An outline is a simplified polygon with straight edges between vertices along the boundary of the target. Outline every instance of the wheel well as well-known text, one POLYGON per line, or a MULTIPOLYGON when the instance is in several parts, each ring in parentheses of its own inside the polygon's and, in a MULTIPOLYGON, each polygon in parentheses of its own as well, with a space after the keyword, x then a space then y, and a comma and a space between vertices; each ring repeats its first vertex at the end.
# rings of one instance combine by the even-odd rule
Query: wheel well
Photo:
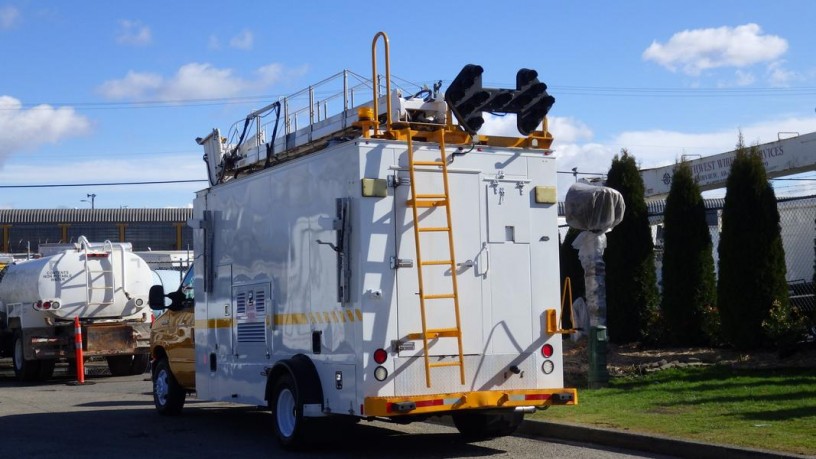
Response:
POLYGON ((167 358, 167 354, 164 348, 160 346, 155 346, 157 347, 152 348, 150 352, 151 360, 151 369, 155 367, 156 364, 159 360, 167 358))
POLYGON ((282 360, 277 362, 268 373, 265 394, 266 400, 269 400, 275 383, 282 375, 289 374, 297 384, 299 401, 304 404, 323 404, 323 395, 322 388, 318 374, 313 362, 310 358, 302 354, 298 354, 289 359, 282 360))

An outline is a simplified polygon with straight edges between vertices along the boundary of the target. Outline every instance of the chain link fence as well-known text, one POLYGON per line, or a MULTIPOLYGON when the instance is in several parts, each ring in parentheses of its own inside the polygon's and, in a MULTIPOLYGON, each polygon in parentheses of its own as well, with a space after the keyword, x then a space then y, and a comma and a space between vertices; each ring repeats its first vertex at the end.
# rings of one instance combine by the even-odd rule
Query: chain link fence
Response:
MULTIPOLYGON (((814 263, 816 259, 816 195, 778 199, 777 204, 780 216, 780 224, 786 261, 789 296, 792 306, 811 315, 816 311, 816 301, 814 297, 814 263)), ((655 242, 655 258, 659 284, 662 284, 661 273, 663 250, 663 213, 666 201, 649 202, 649 215, 655 242)), ((706 199, 707 219, 712 240, 715 271, 718 266, 718 255, 717 250, 722 224, 722 211, 724 199, 706 199)))

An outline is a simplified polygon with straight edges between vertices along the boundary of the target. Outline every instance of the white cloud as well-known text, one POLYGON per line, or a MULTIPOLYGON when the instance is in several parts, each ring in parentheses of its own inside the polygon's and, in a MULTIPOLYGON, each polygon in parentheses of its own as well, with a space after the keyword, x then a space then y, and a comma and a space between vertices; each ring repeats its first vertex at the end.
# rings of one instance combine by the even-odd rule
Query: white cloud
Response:
MULTIPOLYGON (((766 143, 778 140, 779 136, 790 137, 790 133, 807 133, 815 131, 813 118, 788 117, 762 121, 744 126, 737 126, 712 132, 692 133, 665 130, 631 131, 623 132, 606 141, 599 141, 592 138, 591 130, 583 122, 569 118, 554 118, 550 120, 550 129, 555 139, 553 143, 558 171, 569 172, 575 167, 580 174, 577 178, 587 178, 606 174, 615 155, 625 148, 635 157, 640 168, 652 168, 673 164, 685 155, 692 158, 717 154, 733 150, 741 132, 747 145, 766 143), (581 136, 574 136, 569 132, 580 132, 581 136)), ((576 179, 570 174, 558 174, 559 198, 563 199, 568 188, 576 179)))
MULTIPOLYGON (((0 182, 5 185, 60 184, 107 182, 122 182, 198 180, 206 180, 206 166, 188 154, 164 154, 150 156, 148 160, 144 155, 131 155, 127 158, 115 158, 103 157, 81 160, 69 158, 35 164, 18 162, 10 163, 0 171, 0 182), (95 175, 86 174, 90 171, 105 170, 105 180, 97 180, 95 175)), ((148 185, 99 186, 80 186, 49 188, 25 188, 26 200, 21 200, 18 196, 0 197, 0 208, 89 208, 89 202, 82 202, 88 193, 96 193, 95 202, 96 208, 115 208, 126 206, 133 208, 147 207, 157 207, 157 203, 165 207, 188 207, 194 198, 194 193, 206 186, 205 181, 148 185)))
POLYGON ((135 45, 140 46, 150 44, 152 39, 151 29, 147 26, 142 25, 139 21, 121 20, 119 22, 119 29, 117 33, 116 40, 118 44, 135 45))
POLYGON ((698 75, 704 70, 721 67, 744 67, 763 62, 772 62, 784 54, 788 47, 787 41, 779 36, 763 34, 760 25, 750 23, 742 26, 687 30, 676 33, 664 44, 654 41, 642 54, 643 59, 653 61, 673 71, 678 69, 689 75, 698 75))
POLYGON ((213 97, 230 97, 239 93, 251 83, 234 76, 232 69, 219 69, 207 64, 192 63, 181 66, 175 76, 163 82, 159 91, 159 98, 164 100, 179 99, 191 99, 213 97))
POLYGON ((189 63, 180 67, 174 75, 167 77, 154 73, 130 71, 123 79, 105 81, 98 90, 105 98, 119 100, 153 100, 174 101, 187 99, 232 97, 246 92, 260 90, 284 80, 302 75, 307 70, 306 66, 293 69, 288 69, 278 63, 261 67, 255 71, 255 78, 246 79, 236 75, 232 69, 218 68, 206 63, 189 63))
POLYGON ((254 41, 254 37, 252 32, 248 30, 243 30, 241 33, 230 39, 230 46, 237 49, 248 50, 252 49, 254 41))
MULTIPOLYGON (((574 142, 583 139, 591 139, 593 134, 590 128, 582 122, 570 117, 548 117, 549 130, 559 141, 570 142, 574 142)), ((514 137, 520 135, 517 128, 516 117, 514 114, 500 115, 494 115, 486 112, 482 114, 485 121, 479 133, 483 135, 509 136, 514 137)))
POLYGON ((118 80, 111 80, 103 83, 99 88, 99 92, 109 99, 140 99, 147 94, 154 92, 162 86, 163 80, 160 75, 147 73, 141 73, 129 71, 125 78, 118 80))
POLYGON ((796 72, 788 70, 783 67, 784 61, 776 62, 770 64, 767 69, 767 76, 770 83, 774 86, 786 86, 793 81, 802 79, 802 76, 796 72))
POLYGON ((45 143, 55 143, 65 138, 85 134, 90 130, 91 122, 85 117, 77 114, 72 107, 60 107, 56 108, 45 104, 25 109, 19 100, 9 96, 0 96, 0 164, 12 154, 22 151, 35 149, 45 143))
POLYGON ((9 29, 16 25, 20 17, 20 12, 16 7, 9 5, 0 7, 0 29, 9 29))

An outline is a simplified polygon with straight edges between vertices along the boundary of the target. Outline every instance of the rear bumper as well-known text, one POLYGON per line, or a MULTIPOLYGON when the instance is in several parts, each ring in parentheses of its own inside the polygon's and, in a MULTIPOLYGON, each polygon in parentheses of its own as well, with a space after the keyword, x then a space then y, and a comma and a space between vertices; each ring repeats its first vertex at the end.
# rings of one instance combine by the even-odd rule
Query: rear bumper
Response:
MULTIPOLYGON (((85 357, 98 356, 108 356, 132 354, 149 354, 149 323, 129 322, 128 323, 94 324, 82 326, 83 353, 85 357)), ((28 344, 25 349, 25 359, 45 359, 74 358, 76 350, 73 326, 67 326, 43 327, 23 330, 23 337, 28 344)))
POLYGON ((512 409, 518 407, 544 407, 556 405, 576 405, 578 401, 577 389, 572 388, 562 389, 537 389, 486 391, 479 391, 411 396, 367 397, 364 401, 364 416, 390 417, 405 415, 430 414, 442 414, 457 410, 480 409, 512 409))

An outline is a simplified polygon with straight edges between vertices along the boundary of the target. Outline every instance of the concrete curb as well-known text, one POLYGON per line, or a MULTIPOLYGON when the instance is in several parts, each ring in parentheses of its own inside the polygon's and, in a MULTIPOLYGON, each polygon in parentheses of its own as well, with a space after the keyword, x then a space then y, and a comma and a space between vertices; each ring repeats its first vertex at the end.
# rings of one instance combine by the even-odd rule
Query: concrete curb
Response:
POLYGON ((710 458, 720 459, 729 458, 796 458, 800 459, 807 456, 758 449, 712 444, 653 435, 649 435, 616 430, 574 424, 532 420, 525 420, 517 431, 517 434, 568 441, 593 444, 650 453, 673 456, 705 459, 710 458))

